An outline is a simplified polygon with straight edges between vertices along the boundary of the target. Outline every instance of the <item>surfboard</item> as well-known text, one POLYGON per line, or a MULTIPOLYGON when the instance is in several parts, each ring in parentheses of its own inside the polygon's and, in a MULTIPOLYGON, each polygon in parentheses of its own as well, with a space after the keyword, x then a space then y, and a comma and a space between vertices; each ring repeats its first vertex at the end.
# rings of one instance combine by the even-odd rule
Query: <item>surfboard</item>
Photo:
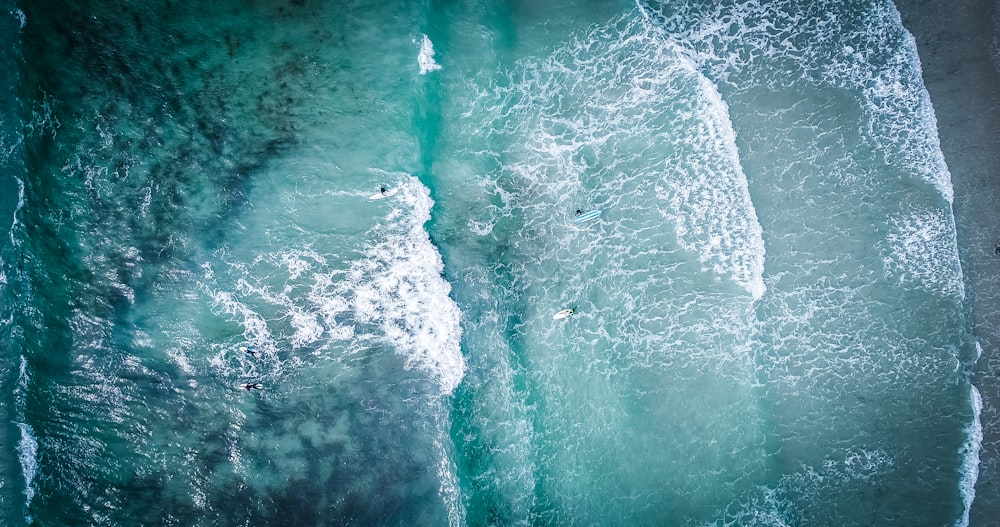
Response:
POLYGON ((399 189, 393 188, 388 190, 384 193, 378 192, 369 196, 368 200, 377 200, 386 198, 395 195, 399 189))
POLYGON ((595 209, 581 214, 575 218, 575 223, 580 224, 593 220, 597 218, 601 215, 602 211, 599 209, 595 209))
POLYGON ((572 315, 575 311, 572 309, 565 309, 560 311, 553 315, 553 320, 558 320, 567 318, 572 315))

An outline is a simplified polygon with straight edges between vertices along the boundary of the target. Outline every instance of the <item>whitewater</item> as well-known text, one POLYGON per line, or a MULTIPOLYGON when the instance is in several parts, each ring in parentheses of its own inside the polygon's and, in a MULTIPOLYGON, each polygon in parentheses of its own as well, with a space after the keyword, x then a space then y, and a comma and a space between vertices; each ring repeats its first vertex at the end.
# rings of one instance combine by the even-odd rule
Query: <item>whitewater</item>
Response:
POLYGON ((323 2, 8 2, 0 12, 4 94, 0 100, 0 216, 5 217, 0 274, 0 523, 7 525, 681 525, 686 526, 969 525, 982 451, 984 400, 970 379, 981 350, 972 329, 953 206, 956 200, 915 44, 892 3, 883 0, 531 3, 323 2), (595 221, 577 224, 574 211, 602 210, 595 221))

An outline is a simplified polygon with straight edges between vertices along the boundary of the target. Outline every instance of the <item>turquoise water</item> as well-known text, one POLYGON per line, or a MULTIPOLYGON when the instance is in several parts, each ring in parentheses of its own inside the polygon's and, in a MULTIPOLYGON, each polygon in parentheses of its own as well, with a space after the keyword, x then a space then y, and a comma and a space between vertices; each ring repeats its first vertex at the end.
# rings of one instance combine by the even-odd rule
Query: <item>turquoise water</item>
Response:
POLYGON ((9 525, 942 525, 964 525, 978 462, 977 395, 967 376, 975 357, 956 246, 951 187, 913 42, 886 2, 638 2, 453 3, 301 2, 9 4, 3 52, 15 98, 3 99, 5 216, 14 218, 3 251, 3 418, 0 517, 9 525), (576 210, 602 209, 599 220, 577 226, 576 210), (389 198, 370 200, 381 185, 395 191, 389 198), (567 321, 551 317, 567 306, 577 310, 567 321))

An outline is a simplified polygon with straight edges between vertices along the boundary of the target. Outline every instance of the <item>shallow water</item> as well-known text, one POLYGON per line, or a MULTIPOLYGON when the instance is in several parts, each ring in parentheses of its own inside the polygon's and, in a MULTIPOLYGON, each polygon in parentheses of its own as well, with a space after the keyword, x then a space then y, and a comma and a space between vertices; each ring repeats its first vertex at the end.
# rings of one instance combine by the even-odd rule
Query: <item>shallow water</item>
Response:
POLYGON ((69 525, 409 524, 937 525, 963 523, 977 451, 974 393, 967 376, 975 351, 963 302, 966 294, 956 251, 951 188, 914 47, 891 4, 882 2, 766 3, 575 3, 455 5, 359 2, 328 6, 310 2, 22 6, 26 24, 4 50, 20 62, 17 97, 5 107, 6 185, 24 189, 4 255, 4 417, 13 422, 4 435, 2 507, 6 524, 69 525), (579 226, 572 220, 574 210, 602 209, 600 219, 579 226), (368 199, 382 184, 397 192, 387 199, 368 199), (577 310, 568 320, 551 319, 566 306, 577 310))

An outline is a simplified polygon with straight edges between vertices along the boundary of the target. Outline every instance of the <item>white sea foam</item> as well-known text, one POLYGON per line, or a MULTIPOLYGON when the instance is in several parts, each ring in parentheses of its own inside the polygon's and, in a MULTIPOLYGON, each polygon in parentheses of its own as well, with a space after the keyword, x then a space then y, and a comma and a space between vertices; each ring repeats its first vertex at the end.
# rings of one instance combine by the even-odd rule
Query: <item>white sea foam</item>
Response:
POLYGON ((13 217, 10 230, 8 232, 8 237, 12 247, 19 247, 19 241, 16 234, 20 224, 19 214, 25 203, 25 185, 23 180, 15 177, 18 185, 18 201, 13 213, 13 217))
MULTIPOLYGON (((38 462, 37 457, 38 443, 34 436, 32 427, 26 423, 23 414, 28 380, 27 361, 23 354, 20 358, 19 369, 15 393, 18 408, 17 425, 20 431, 20 437, 17 448, 19 461, 25 486, 25 509, 29 507, 34 495, 34 479, 38 472, 38 462)), ((26 522, 31 523, 29 517, 26 522)))
POLYGON ((970 511, 975 497, 975 486, 979 475, 980 455, 983 438, 983 430, 980 418, 982 407, 982 397, 975 386, 970 385, 970 397, 973 413, 973 419, 966 429, 966 440, 961 449, 962 460, 960 486, 960 492, 963 499, 964 507, 961 519, 955 522, 956 527, 968 527, 970 511))
POLYGON ((663 26, 665 35, 678 43, 692 59, 711 79, 737 91, 763 85, 780 90, 793 83, 801 81, 825 87, 838 87, 860 94, 860 106, 868 118, 866 129, 887 164, 931 185, 950 203, 953 197, 951 179, 940 148, 935 119, 929 96, 922 82, 919 60, 913 38, 902 26, 899 13, 891 2, 871 2, 867 11, 853 17, 847 16, 840 2, 819 0, 815 2, 791 2, 683 3, 666 18, 640 5, 643 14, 663 26))
POLYGON ((61 125, 61 123, 56 115, 55 108, 59 102, 58 100, 46 93, 45 92, 40 100, 34 102, 32 109, 32 116, 29 122, 25 123, 25 136, 30 137, 41 137, 47 134, 54 140, 61 125))
MULTIPOLYGON (((269 344, 273 346, 273 340, 267 322, 248 305, 240 301, 231 293, 223 291, 217 291, 212 294, 215 305, 221 308, 225 314, 238 316, 244 329, 244 335, 249 343, 258 346, 269 344)), ((245 280, 241 280, 241 284, 246 283, 245 280)))
MULTIPOLYGON (((696 185, 685 184, 678 191, 684 198, 675 202, 675 207, 680 208, 696 203, 694 210, 684 221, 677 223, 679 238, 688 250, 699 252, 701 261, 712 266, 717 274, 730 274, 735 281, 750 292, 754 299, 761 299, 766 289, 763 280, 765 251, 762 230, 753 207, 746 178, 740 163, 735 134, 728 112, 728 107, 714 85, 707 78, 698 75, 700 91, 705 103, 699 114, 704 118, 705 132, 712 144, 729 162, 723 169, 708 171, 696 185), (696 232, 698 236, 684 236, 689 231, 696 232), (694 197, 701 188, 700 197, 694 197)), ((703 166, 712 167, 707 158, 703 166)), ((710 157, 716 152, 704 155, 710 157)))
POLYGON ((325 263, 323 257, 317 254, 310 250, 303 253, 286 253, 281 255, 281 262, 288 268, 290 280, 296 280, 301 274, 310 270, 313 265, 305 258, 307 257, 321 265, 325 263))
POLYGON ((367 249, 365 258, 353 263, 345 278, 350 285, 349 302, 357 319, 379 325, 382 333, 404 357, 406 367, 423 371, 437 380, 444 394, 450 394, 463 378, 465 365, 460 348, 461 331, 459 309, 449 296, 451 287, 442 277, 443 263, 423 226, 429 219, 432 205, 428 189, 414 177, 400 185, 396 200, 406 206, 391 211, 383 230, 379 233, 383 239, 367 249))
POLYGON ((728 507, 723 518, 709 523, 705 523, 702 527, 791 527, 792 523, 788 521, 783 512, 788 509, 788 504, 779 491, 775 489, 766 487, 758 487, 757 494, 743 502, 733 504, 728 507))
POLYGON ((34 489, 33 482, 38 469, 37 462, 37 454, 38 444, 33 434, 32 428, 27 423, 17 423, 20 431, 20 439, 18 445, 19 458, 25 485, 25 493, 26 501, 29 505, 34 495, 34 489))
POLYGON ((438 463, 437 472, 440 484, 439 489, 439 494, 445 504, 448 514, 448 521, 449 527, 459 527, 465 524, 465 512, 462 502, 461 492, 457 476, 457 467, 445 447, 439 440, 435 439, 433 443, 434 449, 439 459, 438 463))
POLYGON ((869 19, 871 26, 863 29, 869 34, 884 39, 874 45, 880 49, 896 49, 895 53, 888 59, 868 58, 861 67, 835 66, 830 75, 848 73, 845 84, 863 87, 872 136, 876 138, 888 165, 903 167, 913 175, 933 185, 949 203, 953 202, 953 190, 950 174, 943 155, 937 130, 937 123, 930 97, 922 81, 921 66, 914 37, 903 28, 899 13, 890 1, 876 6, 876 12, 869 19))
POLYGON ((962 270, 958 255, 954 216, 946 209, 917 208, 911 211, 905 211, 889 220, 891 230, 880 248, 887 275, 895 277, 905 283, 913 283, 940 294, 964 298, 965 293, 962 270))
POLYGON ((26 24, 26 16, 24 12, 19 8, 15 8, 12 13, 17 19, 19 23, 19 29, 23 29, 26 24))
MULTIPOLYGON (((25 393, 28 381, 27 361, 23 355, 20 358, 19 371, 15 393, 17 399, 18 413, 18 418, 21 422, 16 423, 20 432, 20 437, 17 448, 19 462, 24 482, 25 508, 29 507, 35 493, 34 480, 38 472, 38 461, 37 456, 38 444, 31 426, 24 421, 23 410, 25 403, 25 393)), ((27 522, 31 523, 31 519, 26 517, 27 522)))
MULTIPOLYGON (((543 60, 522 60, 508 82, 494 94, 482 94, 480 115, 498 116, 502 122, 483 127, 515 134, 519 148, 506 153, 506 169, 520 177, 515 197, 502 196, 505 203, 519 202, 523 206, 537 207, 526 221, 530 224, 548 222, 553 210, 572 210, 583 200, 600 207, 621 209, 632 218, 672 224, 682 247, 696 255, 704 268, 736 282, 758 300, 763 294, 764 245, 762 231, 752 203, 726 105, 715 88, 672 43, 644 21, 628 17, 591 30, 543 60), (657 201, 651 204, 646 189, 655 188, 657 201), (658 221, 645 216, 662 215, 658 221)), ((488 233, 493 226, 480 222, 469 222, 475 233, 488 233)))
POLYGON ((424 75, 430 72, 439 70, 442 68, 434 59, 435 52, 431 41, 427 35, 423 35, 422 38, 421 45, 418 57, 418 62, 420 69, 420 75, 424 75))
MULTIPOLYGON (((426 373, 436 381, 444 394, 450 394, 463 378, 464 362, 460 348, 460 312, 450 297, 450 286, 442 277, 443 263, 422 225, 429 220, 432 204, 428 190, 415 178, 409 177, 397 184, 398 193, 381 205, 390 206, 385 220, 368 233, 376 239, 345 269, 329 269, 337 257, 318 253, 311 247, 260 254, 252 264, 232 264, 232 272, 238 276, 233 292, 206 285, 214 305, 220 312, 233 318, 244 328, 244 340, 266 351, 286 344, 295 349, 341 341, 364 342, 385 341, 404 358, 405 367, 426 373), (263 313, 277 310, 272 316, 263 313)), ((206 264, 204 277, 206 284, 217 282, 219 274, 206 264)))

